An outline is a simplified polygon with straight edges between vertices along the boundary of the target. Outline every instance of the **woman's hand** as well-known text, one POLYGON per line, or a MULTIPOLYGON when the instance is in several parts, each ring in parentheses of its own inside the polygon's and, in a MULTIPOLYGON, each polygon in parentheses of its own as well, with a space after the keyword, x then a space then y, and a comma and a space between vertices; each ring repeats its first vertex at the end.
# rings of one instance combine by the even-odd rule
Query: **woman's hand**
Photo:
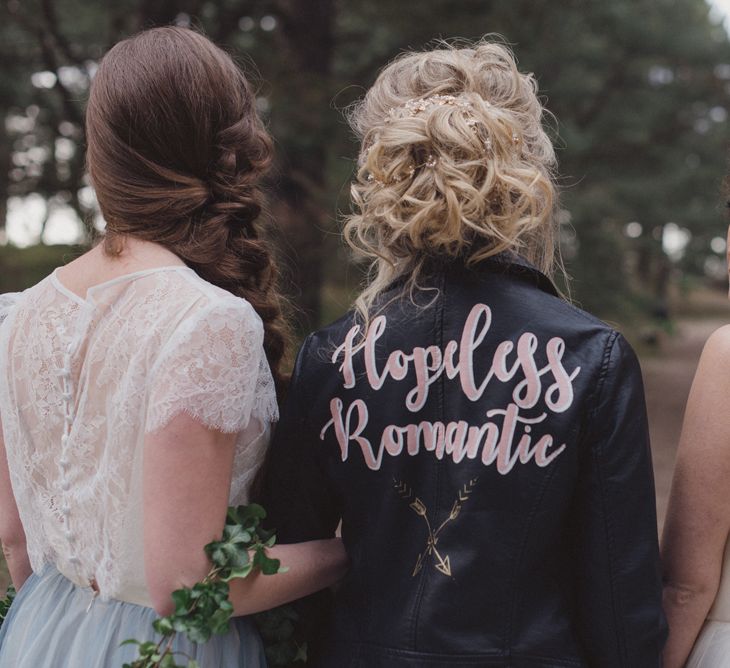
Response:
POLYGON ((270 576, 255 572, 245 579, 231 581, 230 599, 234 606, 234 615, 247 615, 273 608, 332 586, 343 578, 348 568, 348 560, 341 538, 333 538, 286 545, 278 545, 266 551, 269 557, 279 559, 286 572, 270 576))
POLYGON ((708 341, 703 351, 688 400, 680 443, 662 544, 664 575, 664 606, 671 629, 664 653, 664 668, 680 668, 684 665, 716 596, 722 571, 724 552, 730 530, 730 411, 727 406, 730 396, 730 325, 715 332, 708 341))

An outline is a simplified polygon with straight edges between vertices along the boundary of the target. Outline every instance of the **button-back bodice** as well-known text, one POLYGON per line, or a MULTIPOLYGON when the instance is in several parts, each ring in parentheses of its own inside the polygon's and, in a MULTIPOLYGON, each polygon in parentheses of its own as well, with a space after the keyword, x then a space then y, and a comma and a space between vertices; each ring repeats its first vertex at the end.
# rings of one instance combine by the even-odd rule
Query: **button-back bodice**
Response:
POLYGON ((30 560, 35 572, 50 562, 77 584, 85 585, 95 578, 102 596, 151 605, 144 580, 142 529, 142 458, 145 435, 163 427, 176 415, 184 411, 212 428, 239 433, 230 496, 231 503, 242 503, 265 451, 271 422, 278 416, 273 381, 262 347, 263 323, 248 302, 204 281, 188 267, 164 267, 130 274, 91 288, 84 299, 66 289, 54 274, 23 293, 0 296, 0 416, 13 489, 26 535, 30 560))

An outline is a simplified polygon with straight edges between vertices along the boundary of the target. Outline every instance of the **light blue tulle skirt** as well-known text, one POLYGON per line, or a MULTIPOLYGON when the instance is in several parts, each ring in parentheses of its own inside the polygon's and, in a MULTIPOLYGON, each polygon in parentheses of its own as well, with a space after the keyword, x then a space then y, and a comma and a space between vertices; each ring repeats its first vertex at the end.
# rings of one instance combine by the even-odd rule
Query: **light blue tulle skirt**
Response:
MULTIPOLYGON (((19 592, 0 631, 0 668, 120 668, 137 657, 136 646, 119 647, 123 641, 130 638, 158 641, 151 626, 157 615, 153 609, 117 600, 103 601, 96 599, 89 609, 91 589, 77 587, 50 565, 40 573, 31 575, 19 592)), ((196 645, 179 634, 175 638, 172 648, 198 661, 201 668, 266 668, 264 649, 258 633, 250 620, 238 617, 232 620, 230 630, 226 635, 212 637, 207 643, 196 645)), ((187 665, 180 654, 178 664, 187 665)))

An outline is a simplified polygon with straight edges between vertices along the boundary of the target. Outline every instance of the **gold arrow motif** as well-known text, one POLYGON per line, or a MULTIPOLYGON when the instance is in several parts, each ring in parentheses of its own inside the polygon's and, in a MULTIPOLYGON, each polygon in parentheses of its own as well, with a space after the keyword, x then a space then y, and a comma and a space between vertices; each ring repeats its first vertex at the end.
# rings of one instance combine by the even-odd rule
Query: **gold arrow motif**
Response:
POLYGON ((425 516, 427 511, 426 507, 420 499, 418 497, 408 506, 412 509, 420 516, 425 516))
POLYGON ((427 552, 423 552, 418 558, 412 574, 413 578, 414 577, 419 573, 423 566, 423 560, 425 559, 427 552))
POLYGON ((439 533, 451 522, 455 521, 458 517, 464 504, 468 499, 477 483, 478 478, 471 479, 458 490, 457 497, 448 516, 434 532, 429 519, 427 507, 420 498, 416 496, 410 501, 414 495, 410 487, 406 483, 393 478, 394 487, 398 495, 407 502, 409 506, 416 514, 424 519, 428 532, 425 549, 418 557, 412 574, 414 578, 422 569, 427 556, 433 555, 435 560, 434 567, 440 572, 448 577, 452 576, 451 564, 449 555, 442 556, 437 548, 439 533))
POLYGON ((411 489, 409 488, 407 484, 403 482, 399 482, 394 478, 393 480, 395 489, 398 495, 402 498, 407 500, 410 499, 413 494, 411 489))
POLYGON ((437 563, 435 566, 438 571, 449 577, 452 575, 450 564, 450 559, 448 555, 442 559, 436 551, 437 563))

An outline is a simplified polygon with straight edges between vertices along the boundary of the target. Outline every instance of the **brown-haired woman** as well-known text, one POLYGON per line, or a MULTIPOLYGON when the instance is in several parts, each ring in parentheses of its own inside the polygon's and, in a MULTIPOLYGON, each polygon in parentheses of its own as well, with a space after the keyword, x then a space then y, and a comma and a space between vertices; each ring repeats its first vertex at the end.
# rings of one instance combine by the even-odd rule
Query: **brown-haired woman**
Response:
POLYGON ((336 594, 318 665, 368 668, 472 666, 646 668, 659 666, 665 627, 662 613, 653 486, 640 369, 631 348, 616 331, 563 300, 548 277, 555 264, 554 151, 544 128, 534 77, 519 72, 511 52, 499 43, 488 41, 405 54, 386 67, 350 117, 362 144, 353 193, 355 210, 345 229, 352 246, 373 265, 370 280, 352 312, 305 341, 272 447, 266 495, 274 523, 288 541, 332 537, 339 521, 352 566, 336 594))
MULTIPOLYGON (((252 89, 231 58, 200 34, 181 28, 158 28, 120 42, 104 57, 93 81, 87 115, 88 169, 107 223, 105 242, 21 294, 0 296, 0 537, 18 595, 0 632, 1 668, 119 667, 134 655, 134 647, 119 647, 125 638, 149 639, 155 615, 171 612, 171 591, 201 580, 210 567, 202 547, 220 535, 229 503, 244 503, 276 418, 285 340, 271 256, 259 237, 260 179, 271 159, 271 141, 256 114, 252 89)), ((229 633, 198 647, 177 636, 172 647, 206 666, 265 666, 260 639, 243 616, 326 587, 341 577, 346 557, 338 539, 301 545, 282 545, 270 551, 291 569, 286 574, 235 581, 230 590, 237 620, 229 633)))

